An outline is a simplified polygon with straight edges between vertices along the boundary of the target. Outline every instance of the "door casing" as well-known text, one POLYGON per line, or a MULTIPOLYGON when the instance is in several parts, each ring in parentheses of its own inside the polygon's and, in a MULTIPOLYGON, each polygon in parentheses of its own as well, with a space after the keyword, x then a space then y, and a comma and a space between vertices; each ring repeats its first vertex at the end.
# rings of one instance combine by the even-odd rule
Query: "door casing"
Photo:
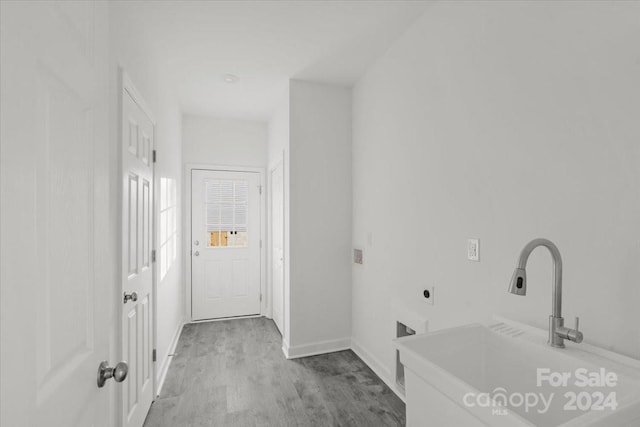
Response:
POLYGON ((276 296, 275 289, 275 284, 273 280, 273 275, 274 253, 273 249, 274 231, 274 219, 272 215, 274 202, 273 193, 274 186, 272 177, 274 172, 280 167, 282 170, 282 207, 283 211, 282 220, 282 232, 283 246, 282 251, 283 261, 282 290, 282 302, 281 300, 282 314, 281 325, 278 326, 283 337, 285 336, 285 317, 287 314, 284 308, 284 278, 286 261, 284 248, 286 244, 284 237, 284 214, 284 193, 285 189, 284 174, 284 155, 283 158, 277 160, 269 169, 269 179, 268 187, 269 202, 268 200, 270 217, 268 219, 268 228, 269 232, 268 243, 268 264, 267 268, 268 280, 268 286, 270 313, 271 318, 276 319, 273 309, 276 296))
POLYGON ((270 318, 269 306, 266 296, 266 249, 267 245, 266 236, 266 221, 265 214, 266 210, 265 169, 263 168, 192 163, 187 163, 184 168, 183 203, 184 220, 182 225, 184 238, 183 243, 183 263, 185 271, 185 280, 186 286, 185 311, 188 315, 189 320, 193 322, 192 303, 192 278, 191 255, 192 242, 191 229, 191 207, 192 203, 191 196, 191 176, 194 169, 215 171, 236 172, 251 172, 259 174, 262 191, 260 199, 260 238, 262 242, 260 249, 260 290, 262 297, 260 307, 260 315, 270 318))

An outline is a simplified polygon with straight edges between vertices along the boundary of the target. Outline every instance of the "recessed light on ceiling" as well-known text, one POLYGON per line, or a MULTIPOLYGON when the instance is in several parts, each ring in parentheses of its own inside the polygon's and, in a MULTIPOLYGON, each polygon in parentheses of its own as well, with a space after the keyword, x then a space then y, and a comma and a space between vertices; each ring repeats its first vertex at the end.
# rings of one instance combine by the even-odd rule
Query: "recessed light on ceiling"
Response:
POLYGON ((229 84, 235 83, 239 80, 238 76, 237 76, 233 74, 224 74, 222 77, 222 79, 227 83, 231 83, 229 84))

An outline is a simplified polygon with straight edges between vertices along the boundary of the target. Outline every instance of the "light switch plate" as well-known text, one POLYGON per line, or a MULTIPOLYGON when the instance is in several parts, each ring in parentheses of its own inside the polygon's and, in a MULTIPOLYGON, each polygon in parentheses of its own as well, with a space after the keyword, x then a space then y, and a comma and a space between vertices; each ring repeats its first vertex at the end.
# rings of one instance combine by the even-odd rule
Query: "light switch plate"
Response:
POLYGON ((479 239, 475 238, 470 238, 469 240, 468 238, 467 249, 467 256, 468 260, 475 261, 479 261, 479 239))
POLYGON ((355 247, 353 251, 354 263, 359 264, 363 264, 363 250, 361 249, 355 249, 355 247))

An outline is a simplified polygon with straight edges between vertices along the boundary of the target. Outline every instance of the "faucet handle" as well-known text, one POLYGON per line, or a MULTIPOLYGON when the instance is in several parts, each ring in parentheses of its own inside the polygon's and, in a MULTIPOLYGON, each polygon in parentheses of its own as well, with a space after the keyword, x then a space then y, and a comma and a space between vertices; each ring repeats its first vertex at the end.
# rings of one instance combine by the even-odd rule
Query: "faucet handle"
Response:
POLYGON ((583 340, 583 336, 582 332, 579 331, 579 318, 577 315, 575 318, 575 328, 572 332, 570 329, 568 339, 572 341, 577 343, 581 343, 583 340))

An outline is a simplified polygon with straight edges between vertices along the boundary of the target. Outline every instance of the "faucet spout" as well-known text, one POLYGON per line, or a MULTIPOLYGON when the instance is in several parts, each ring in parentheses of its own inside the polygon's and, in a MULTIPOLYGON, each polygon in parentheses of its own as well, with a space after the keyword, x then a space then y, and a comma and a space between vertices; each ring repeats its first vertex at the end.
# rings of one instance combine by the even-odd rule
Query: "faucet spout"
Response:
POLYGON ((539 246, 543 246, 547 248, 551 254, 553 262, 552 313, 549 317, 549 345, 555 347, 564 348, 564 339, 568 339, 575 342, 582 342, 582 333, 577 330, 577 325, 575 330, 564 327, 564 320, 562 316, 562 259, 559 250, 555 244, 547 239, 539 238, 531 241, 524 247, 519 256, 517 266, 513 274, 509 287, 509 292, 516 295, 525 296, 527 279, 526 274, 526 268, 529 257, 532 251, 539 246))
POLYGON ((553 262, 553 281, 552 304, 552 315, 557 318, 562 317, 562 270, 563 268, 561 255, 556 245, 548 239, 539 238, 533 240, 526 245, 521 252, 518 261, 516 272, 521 271, 520 274, 524 274, 524 293, 520 295, 526 295, 526 268, 529 257, 532 251, 539 246, 543 246, 547 248, 551 254, 553 262))

